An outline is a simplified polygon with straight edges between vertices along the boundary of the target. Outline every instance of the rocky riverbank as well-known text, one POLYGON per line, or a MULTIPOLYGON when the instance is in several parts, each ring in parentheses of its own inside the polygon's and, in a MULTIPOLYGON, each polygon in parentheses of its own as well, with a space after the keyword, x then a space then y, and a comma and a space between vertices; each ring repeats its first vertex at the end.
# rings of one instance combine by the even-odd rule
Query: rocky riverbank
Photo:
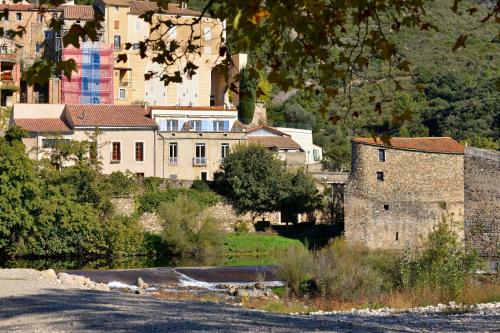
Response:
MULTIPOLYGON (((102 292, 110 289, 107 284, 94 282, 88 278, 65 273, 56 274, 53 270, 41 271, 26 269, 0 270, 0 331, 11 332, 98 332, 121 331, 125 332, 168 331, 182 332, 189 331, 211 331, 226 332, 243 331, 260 332, 264 331, 283 332, 325 331, 348 332, 358 331, 371 332, 393 331, 402 332, 436 331, 443 332, 457 332, 498 331, 500 319, 500 303, 480 304, 468 307, 453 303, 421 308, 403 310, 385 309, 373 310, 369 309, 338 312, 325 312, 319 311, 306 314, 275 314, 247 309, 237 303, 233 306, 218 300, 200 302, 199 300, 167 300, 148 297, 152 292, 141 295, 119 292, 102 292)), ((136 288, 148 291, 148 280, 138 281, 136 288)), ((234 297, 228 293, 239 293, 232 287, 227 285, 226 297, 234 297)), ((265 293, 265 289, 260 289, 255 286, 246 288, 249 293, 255 289, 265 293)), ((250 297, 245 292, 241 292, 243 297, 250 297)))

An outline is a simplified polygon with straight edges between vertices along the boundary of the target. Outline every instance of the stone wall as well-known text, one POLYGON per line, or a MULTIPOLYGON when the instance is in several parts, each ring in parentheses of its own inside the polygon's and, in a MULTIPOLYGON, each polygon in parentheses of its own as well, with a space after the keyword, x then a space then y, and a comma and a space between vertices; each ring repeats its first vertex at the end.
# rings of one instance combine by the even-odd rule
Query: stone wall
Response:
POLYGON ((351 173, 345 189, 345 235, 348 240, 362 243, 373 248, 384 248, 401 249, 417 245, 436 223, 444 217, 457 222, 457 229, 463 237, 464 202, 463 154, 443 154, 387 148, 385 154, 385 162, 378 161, 378 147, 353 142, 353 155, 351 173), (377 180, 377 172, 383 172, 384 180, 377 180))
POLYGON ((489 258, 500 258, 500 153, 476 148, 467 148, 465 152, 465 230, 466 243, 478 250, 481 256, 489 258))
POLYGON ((116 197, 111 199, 111 201, 113 205, 115 214, 120 215, 126 216, 130 216, 134 213, 136 208, 134 199, 130 197, 116 197))

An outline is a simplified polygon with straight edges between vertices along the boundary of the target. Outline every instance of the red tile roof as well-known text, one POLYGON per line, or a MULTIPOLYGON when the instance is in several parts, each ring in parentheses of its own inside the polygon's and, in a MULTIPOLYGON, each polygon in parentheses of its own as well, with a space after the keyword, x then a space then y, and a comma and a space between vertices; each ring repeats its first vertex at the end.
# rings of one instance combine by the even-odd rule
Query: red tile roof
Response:
POLYGON ((263 129, 269 132, 276 134, 276 135, 290 137, 290 135, 276 129, 272 127, 264 125, 259 126, 255 127, 254 127, 247 130, 247 133, 251 133, 256 131, 260 129, 263 129))
POLYGON ((275 136, 250 136, 248 138, 249 142, 254 143, 261 144, 267 148, 290 149, 301 149, 300 145, 295 142, 294 140, 289 137, 275 136))
POLYGON ((159 8, 156 2, 142 1, 130 1, 129 5, 130 7, 129 13, 135 15, 140 15, 148 11, 155 11, 159 8))
POLYGON ((93 20, 94 18, 94 10, 93 6, 83 5, 64 5, 66 6, 62 6, 63 10, 63 14, 65 19, 76 20, 93 20))
POLYGON ((464 154, 464 148, 461 144, 449 137, 418 137, 416 138, 390 138, 390 145, 386 145, 379 139, 374 140, 373 138, 354 138, 353 141, 359 143, 390 148, 439 153, 464 154))
POLYGON ((59 12, 63 10, 59 7, 50 7, 46 5, 41 5, 43 6, 32 4, 1 4, 0 7, 0 11, 8 10, 11 11, 40 11, 38 10, 42 9, 45 11, 53 12, 54 11, 59 12))
POLYGON ((35 118, 25 119, 21 118, 19 119, 15 119, 14 123, 19 126, 30 132, 67 132, 72 131, 63 120, 58 118, 45 118, 33 119, 35 118))
POLYGON ((66 110, 67 118, 73 123, 75 127, 93 127, 97 126, 108 127, 141 127, 156 128, 157 126, 156 122, 149 117, 148 111, 143 106, 137 105, 101 105, 84 104, 80 105, 66 105, 66 110))

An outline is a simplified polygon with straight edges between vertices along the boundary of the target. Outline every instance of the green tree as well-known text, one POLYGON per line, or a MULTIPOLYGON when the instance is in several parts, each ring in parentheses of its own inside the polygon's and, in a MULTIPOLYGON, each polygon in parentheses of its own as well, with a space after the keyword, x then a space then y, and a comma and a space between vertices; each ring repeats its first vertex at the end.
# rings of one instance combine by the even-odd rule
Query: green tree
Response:
POLYGON ((249 70, 245 68, 240 71, 240 83, 239 92, 240 96, 239 115, 240 120, 248 124, 252 121, 255 108, 256 97, 257 81, 256 79, 249 76, 249 70))
POLYGON ((313 211, 321 205, 321 199, 312 178, 301 169, 290 173, 279 160, 274 153, 262 146, 250 144, 237 146, 223 162, 222 167, 224 172, 219 181, 218 187, 238 211, 243 213, 250 212, 256 216, 266 212, 284 209, 291 213, 301 213, 313 211))
POLYGON ((0 256, 6 256, 24 254, 26 249, 26 245, 30 236, 36 230, 35 225, 35 218, 39 211, 41 205, 40 200, 40 184, 33 161, 30 160, 25 152, 25 146, 20 140, 23 134, 18 127, 13 127, 6 132, 5 138, 0 138, 0 256))
POLYGON ((325 152, 323 156, 323 160, 321 162, 324 168, 328 170, 337 172, 342 171, 349 171, 351 166, 351 151, 349 145, 335 145, 337 146, 332 146, 328 148, 325 152))

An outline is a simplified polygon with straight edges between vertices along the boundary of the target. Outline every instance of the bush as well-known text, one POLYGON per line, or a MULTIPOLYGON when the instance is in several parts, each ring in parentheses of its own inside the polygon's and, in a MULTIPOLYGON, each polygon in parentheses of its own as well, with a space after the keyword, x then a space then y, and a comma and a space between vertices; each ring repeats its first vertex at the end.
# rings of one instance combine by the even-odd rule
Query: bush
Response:
POLYGON ((118 216, 109 219, 104 226, 104 237, 106 249, 106 253, 109 255, 132 255, 141 254, 143 251, 144 235, 136 220, 130 217, 118 216))
POLYGON ((401 269, 402 283, 405 288, 429 288, 439 290, 451 298, 455 298, 459 293, 463 291, 465 284, 475 270, 480 267, 481 262, 478 256, 475 252, 469 252, 459 243, 457 234, 454 231, 451 223, 444 219, 435 226, 433 230, 428 236, 422 247, 414 253, 407 253, 404 260, 401 264, 401 269))
POLYGON ((323 296, 331 298, 333 297, 345 300, 351 300, 361 298, 371 298, 383 291, 394 287, 394 282, 384 268, 379 266, 381 261, 391 258, 387 255, 383 257, 380 253, 376 258, 379 260, 373 260, 374 257, 366 247, 359 245, 346 243, 344 239, 336 239, 325 248, 317 252, 315 256, 316 260, 314 272, 314 278, 319 290, 323 296))
POLYGON ((304 247, 293 246, 281 255, 278 261, 277 271, 278 277, 285 285, 290 293, 296 296, 300 296, 302 294, 301 289, 301 285, 308 282, 312 276, 313 255, 304 247))
POLYGON ((175 255, 197 257, 203 257, 208 254, 219 252, 222 248, 224 235, 222 228, 212 218, 204 219, 200 215, 203 209, 203 205, 199 202, 193 200, 186 195, 180 195, 172 202, 166 202, 162 203, 158 211, 160 216, 164 222, 164 230, 162 234, 162 238, 169 252, 175 255))
POLYGON ((165 180, 163 178, 157 177, 147 177, 145 178, 144 179, 144 187, 146 192, 152 192, 161 190, 161 185, 164 184, 165 180))
POLYGON ((202 191, 191 189, 178 189, 168 188, 162 191, 152 191, 144 193, 139 199, 139 212, 156 212, 158 209, 161 203, 168 202, 174 202, 179 195, 187 196, 189 199, 203 206, 208 206, 213 205, 220 201, 222 197, 211 191, 202 191))
POLYGON ((137 188, 137 181, 135 177, 129 173, 118 172, 114 172, 104 179, 110 185, 111 191, 112 196, 127 196, 132 194, 137 188))
POLYGON ((250 227, 249 229, 248 223, 242 220, 237 220, 233 228, 234 232, 237 233, 246 233, 250 232, 250 227))
POLYGON ((200 180, 194 180, 191 186, 191 189, 193 189, 201 191, 210 191, 210 188, 206 181, 200 180))

